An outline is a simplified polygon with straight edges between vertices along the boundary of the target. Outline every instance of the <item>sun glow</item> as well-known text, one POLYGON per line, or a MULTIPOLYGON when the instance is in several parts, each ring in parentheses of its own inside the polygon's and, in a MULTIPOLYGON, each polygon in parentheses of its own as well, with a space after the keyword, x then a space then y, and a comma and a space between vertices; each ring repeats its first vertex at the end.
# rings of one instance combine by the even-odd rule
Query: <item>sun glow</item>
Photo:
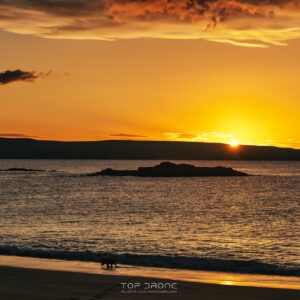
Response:
POLYGON ((221 284, 226 285, 234 285, 234 282, 229 280, 225 280, 227 281, 222 281, 221 284))
POLYGON ((230 141, 229 145, 232 147, 238 147, 239 145, 238 141, 234 140, 232 141, 230 141))

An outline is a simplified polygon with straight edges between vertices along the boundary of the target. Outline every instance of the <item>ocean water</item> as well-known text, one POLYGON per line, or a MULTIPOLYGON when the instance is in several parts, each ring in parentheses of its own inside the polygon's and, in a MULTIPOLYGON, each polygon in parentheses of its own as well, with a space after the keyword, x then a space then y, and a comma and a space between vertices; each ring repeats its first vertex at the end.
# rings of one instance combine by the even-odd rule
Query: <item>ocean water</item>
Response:
POLYGON ((159 267, 286 275, 300 275, 300 162, 195 161, 183 161, 199 166, 223 166, 230 167, 254 175, 247 177, 152 178, 124 177, 89 177, 85 175, 109 167, 117 169, 134 169, 140 166, 153 166, 161 161, 73 160, 0 160, 0 254, 18 255, 92 261, 96 261, 105 253, 115 256, 120 263, 159 267), (46 172, 29 172, 3 171, 10 168, 42 169, 46 172))

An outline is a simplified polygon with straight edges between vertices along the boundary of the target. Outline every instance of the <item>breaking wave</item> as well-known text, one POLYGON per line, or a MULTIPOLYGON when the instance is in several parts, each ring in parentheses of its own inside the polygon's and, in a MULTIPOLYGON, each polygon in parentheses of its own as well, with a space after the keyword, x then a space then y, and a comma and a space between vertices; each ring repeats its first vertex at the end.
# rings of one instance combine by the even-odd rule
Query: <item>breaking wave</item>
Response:
POLYGON ((300 276, 300 267, 290 266, 281 266, 273 264, 269 264, 253 260, 228 260, 207 258, 184 256, 145 255, 125 253, 119 254, 115 254, 102 252, 82 251, 47 250, 43 249, 20 248, 13 246, 4 246, 0 246, 0 255, 7 255, 31 257, 68 260, 74 260, 95 262, 99 262, 103 256, 109 256, 115 259, 117 263, 131 265, 150 267, 173 268, 178 269, 201 270, 217 271, 258 274, 275 275, 296 276, 300 276))

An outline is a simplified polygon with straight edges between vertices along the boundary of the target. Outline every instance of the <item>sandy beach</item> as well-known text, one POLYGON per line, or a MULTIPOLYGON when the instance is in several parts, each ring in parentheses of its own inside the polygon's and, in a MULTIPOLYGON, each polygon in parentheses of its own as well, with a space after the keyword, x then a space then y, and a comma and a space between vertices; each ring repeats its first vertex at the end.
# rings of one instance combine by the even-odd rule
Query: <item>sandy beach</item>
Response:
POLYGON ((57 299, 76 300, 117 299, 206 299, 211 300, 224 299, 239 300, 243 299, 268 300, 280 300, 284 299, 295 300, 300 298, 300 291, 289 289, 279 289, 235 286, 211 284, 170 280, 153 278, 128 276, 93 274, 73 272, 46 270, 0 266, 0 300, 52 300, 57 299), (147 290, 149 283, 153 285, 158 284, 168 286, 176 281, 176 289, 158 289, 152 288, 147 290), (137 288, 132 288, 132 284, 140 286, 137 288))

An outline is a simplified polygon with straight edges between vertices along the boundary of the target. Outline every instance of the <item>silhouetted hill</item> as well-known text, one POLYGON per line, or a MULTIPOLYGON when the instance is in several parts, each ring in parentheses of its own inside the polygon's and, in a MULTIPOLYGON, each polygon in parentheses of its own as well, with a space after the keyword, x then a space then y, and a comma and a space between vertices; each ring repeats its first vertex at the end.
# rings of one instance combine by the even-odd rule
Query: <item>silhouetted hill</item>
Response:
POLYGON ((42 158, 53 159, 57 158, 62 159, 152 159, 167 160, 176 159, 195 160, 199 159, 204 160, 300 160, 300 150, 265 146, 241 146, 233 148, 225 144, 213 143, 183 142, 147 141, 103 141, 81 142, 70 142, 44 141, 29 139, 14 139, 0 138, 0 158, 42 158))

